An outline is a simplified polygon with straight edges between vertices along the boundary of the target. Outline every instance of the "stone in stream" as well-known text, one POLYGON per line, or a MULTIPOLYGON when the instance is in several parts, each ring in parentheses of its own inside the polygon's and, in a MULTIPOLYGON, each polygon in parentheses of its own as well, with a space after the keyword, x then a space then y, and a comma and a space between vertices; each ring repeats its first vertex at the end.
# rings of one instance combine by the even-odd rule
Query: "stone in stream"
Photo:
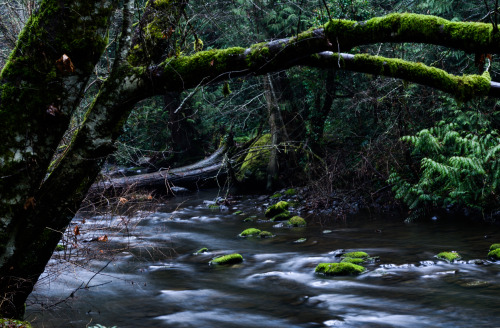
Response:
POLYGON ((268 207, 266 211, 265 212, 265 216, 269 218, 271 218, 275 217, 279 214, 284 212, 288 210, 289 206, 290 206, 288 202, 284 201, 281 201, 277 203, 268 207))
POLYGON ((214 258, 213 260, 208 263, 211 264, 224 265, 228 265, 240 263, 243 261, 243 257, 240 254, 236 253, 232 253, 234 254, 230 254, 214 258))
POLYGON ((209 251, 208 248, 204 247, 198 250, 198 251, 193 254, 196 255, 197 255, 208 252, 209 251))
POLYGON ((357 275, 363 273, 366 269, 362 266, 356 264, 350 263, 343 262, 339 263, 319 263, 315 269, 315 272, 318 273, 327 275, 336 276, 357 275))
POLYGON ((262 231, 260 229, 254 228, 248 228, 239 234, 240 237, 245 237, 258 236, 262 231))
POLYGON ((490 247, 488 255, 487 254, 488 259, 493 260, 495 261, 500 260, 500 244, 496 243, 497 244, 492 244, 490 247))
POLYGON ((452 252, 442 252, 436 255, 435 257, 441 260, 444 260, 450 263, 451 263, 462 258, 460 254, 455 251, 450 251, 452 252))
POLYGON ((305 220, 301 217, 299 216, 295 216, 291 218, 287 221, 287 223, 289 226, 298 227, 306 226, 307 224, 305 220))

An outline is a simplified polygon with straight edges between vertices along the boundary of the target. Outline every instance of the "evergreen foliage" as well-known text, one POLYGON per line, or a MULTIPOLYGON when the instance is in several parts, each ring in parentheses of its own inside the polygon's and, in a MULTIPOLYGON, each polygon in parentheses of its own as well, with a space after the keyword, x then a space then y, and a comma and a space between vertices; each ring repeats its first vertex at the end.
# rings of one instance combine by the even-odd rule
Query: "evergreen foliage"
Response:
POLYGON ((451 118, 440 122, 430 129, 423 129, 415 135, 402 137, 402 140, 407 142, 413 146, 412 155, 420 161, 419 171, 415 174, 407 171, 403 173, 393 172, 388 181, 394 185, 393 189, 397 198, 403 200, 413 212, 412 218, 424 213, 426 209, 433 207, 444 207, 455 205, 478 209, 485 215, 489 215, 500 208, 499 188, 500 174, 500 138, 498 130, 492 129, 486 113, 456 110, 451 118))

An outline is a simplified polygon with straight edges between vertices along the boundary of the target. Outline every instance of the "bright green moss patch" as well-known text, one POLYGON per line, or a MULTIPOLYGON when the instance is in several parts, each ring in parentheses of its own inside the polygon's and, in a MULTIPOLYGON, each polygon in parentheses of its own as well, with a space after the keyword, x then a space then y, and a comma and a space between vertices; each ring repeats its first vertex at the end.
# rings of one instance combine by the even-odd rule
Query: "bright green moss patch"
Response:
POLYGON ((243 211, 239 210, 233 213, 234 215, 238 215, 243 213, 243 211))
POLYGON ((274 217, 279 214, 286 211, 289 207, 289 203, 285 201, 281 201, 276 204, 270 206, 265 212, 265 216, 269 218, 274 217))
POLYGON ((491 245, 489 250, 492 251, 498 249, 500 249, 500 244, 496 243, 497 244, 493 244, 491 245))
POLYGON ((261 232, 261 230, 254 228, 248 228, 239 234, 240 237, 245 237, 256 236, 260 234, 261 232))
POLYGON ((0 319, 0 327, 11 328, 30 328, 32 327, 30 323, 23 321, 16 320, 10 319, 0 319))
POLYGON ((210 264, 227 265, 240 263, 243 261, 243 257, 239 254, 238 253, 234 253, 232 254, 226 255, 214 258, 210 263, 210 264))
POLYGON ((205 247, 200 249, 195 253, 196 255, 208 252, 208 248, 205 247))
POLYGON ((285 192, 285 195, 290 196, 296 195, 296 190, 292 188, 291 189, 287 189, 285 192))
POLYGON ((287 223, 292 226, 296 227, 305 226, 307 225, 306 220, 299 216, 295 216, 289 219, 287 223))
POLYGON ((487 256, 488 256, 489 259, 496 260, 494 261, 500 260, 500 248, 497 248, 497 249, 490 251, 487 256))
POLYGON ((355 258, 347 257, 342 259, 341 263, 346 263, 359 264, 357 265, 364 263, 365 261, 365 259, 363 258, 355 258))
POLYGON ((351 263, 347 263, 321 263, 316 267, 315 272, 327 275, 337 276, 354 275, 363 273, 366 269, 362 266, 355 264, 351 263))
POLYGON ((271 140, 271 134, 264 134, 250 146, 248 151, 243 161, 239 170, 236 175, 237 180, 241 182, 250 181, 257 183, 261 182, 262 184, 267 178, 267 173, 266 171, 269 160, 271 140))
POLYGON ((56 247, 55 251, 62 251, 66 249, 65 245, 60 244, 59 243, 56 247))
POLYGON ((352 252, 346 253, 342 255, 342 258, 369 258, 369 256, 366 252, 360 251, 355 251, 357 252, 352 252))
POLYGON ((459 253, 455 252, 442 252, 438 254, 435 257, 441 260, 444 260, 451 263, 452 262, 456 260, 460 260, 462 258, 459 253))

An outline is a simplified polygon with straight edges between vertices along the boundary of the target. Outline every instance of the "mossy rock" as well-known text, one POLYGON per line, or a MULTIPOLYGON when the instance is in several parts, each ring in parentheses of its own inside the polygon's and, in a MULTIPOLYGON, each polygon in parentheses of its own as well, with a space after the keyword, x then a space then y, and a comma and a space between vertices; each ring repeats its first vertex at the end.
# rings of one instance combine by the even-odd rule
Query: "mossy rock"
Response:
POLYGON ((362 266, 352 263, 342 262, 340 263, 321 263, 315 268, 315 272, 327 275, 337 276, 356 275, 363 273, 366 269, 362 266))
POLYGON ((291 226, 298 227, 306 226, 307 225, 306 220, 299 216, 294 216, 288 220, 287 224, 291 226))
POLYGON ((361 251, 357 251, 355 252, 349 252, 342 255, 341 258, 357 258, 366 259, 370 257, 366 252, 361 251))
POLYGON ((243 222, 254 222, 254 219, 256 218, 248 217, 244 219, 243 222))
POLYGON ((284 194, 287 196, 292 196, 296 195, 296 190, 292 188, 288 189, 287 189, 284 194))
POLYGON ((436 258, 447 261, 447 262, 451 263, 462 258, 460 254, 456 252, 452 251, 454 252, 442 252, 436 255, 436 258))
POLYGON ((287 210, 289 210, 288 209, 290 205, 288 202, 284 201, 281 201, 277 203, 268 207, 266 211, 265 212, 265 216, 269 218, 275 217, 277 215, 287 210))
POLYGON ((259 233, 259 237, 262 238, 272 238, 274 236, 271 232, 267 231, 262 231, 259 233))
POLYGON ((13 328, 30 328, 32 327, 30 323, 28 322, 18 320, 10 319, 6 319, 0 318, 0 327, 13 328))
POLYGON ((241 183, 250 183, 256 185, 265 185, 267 178, 267 168, 269 161, 271 145, 271 134, 264 134, 250 146, 239 170, 236 175, 236 179, 241 183))
POLYGON ((234 215, 238 215, 243 214, 243 211, 239 210, 233 213, 234 215))
POLYGON ((278 214, 271 218, 271 221, 283 221, 287 220, 292 216, 288 210, 286 210, 283 212, 278 214))
POLYGON ((60 251, 64 251, 66 248, 66 246, 62 244, 58 244, 55 249, 55 251, 59 252, 60 251))
POLYGON ((360 264, 364 263, 367 260, 363 258, 356 258, 346 257, 348 258, 343 258, 341 261, 341 263, 350 263, 359 265, 360 264))
POLYGON ((275 193, 277 194, 273 194, 273 195, 269 197, 272 199, 274 199, 282 197, 282 194, 278 193, 275 193))
POLYGON ((239 234, 240 237, 245 237, 258 236, 262 231, 256 228, 248 228, 239 234))
POLYGON ((489 249, 491 251, 498 249, 500 249, 500 244, 498 243, 494 244, 492 244, 489 249))
POLYGON ((487 257, 492 260, 496 261, 500 260, 500 248, 496 248, 498 249, 491 250, 488 254, 487 257))
POLYGON ((232 253, 234 254, 230 254, 214 258, 211 262, 210 260, 210 264, 224 265, 228 265, 240 263, 243 261, 243 257, 240 254, 236 253, 232 253))

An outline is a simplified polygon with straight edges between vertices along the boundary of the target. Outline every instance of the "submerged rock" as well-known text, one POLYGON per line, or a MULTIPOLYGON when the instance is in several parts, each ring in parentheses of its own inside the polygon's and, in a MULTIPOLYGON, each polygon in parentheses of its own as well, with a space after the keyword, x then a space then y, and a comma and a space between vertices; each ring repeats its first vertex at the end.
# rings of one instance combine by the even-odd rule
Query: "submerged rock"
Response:
POLYGON ((198 250, 198 251, 193 254, 196 255, 208 252, 208 248, 205 247, 198 250))
POLYGON ((441 260, 444 260, 450 263, 451 263, 462 258, 460 254, 454 251, 450 252, 442 252, 436 255, 435 257, 441 260))
POLYGON ((271 238, 275 236, 270 232, 268 231, 261 231, 258 236, 261 238, 271 238))
POLYGON ((353 275, 357 275, 363 273, 366 269, 362 266, 356 264, 350 263, 342 262, 340 263, 321 263, 315 268, 315 272, 327 275, 338 276, 353 275))
POLYGON ((248 237, 255 236, 259 235, 262 231, 260 229, 254 228, 248 228, 239 234, 240 237, 248 237))
POLYGON ((232 253, 234 254, 230 254, 214 258, 211 262, 210 260, 210 264, 225 265, 235 264, 243 262, 243 258, 240 254, 236 253, 232 253))
POLYGON ((371 257, 366 252, 360 251, 355 251, 357 252, 352 252, 346 253, 341 256, 343 258, 366 258, 364 259, 371 257))

